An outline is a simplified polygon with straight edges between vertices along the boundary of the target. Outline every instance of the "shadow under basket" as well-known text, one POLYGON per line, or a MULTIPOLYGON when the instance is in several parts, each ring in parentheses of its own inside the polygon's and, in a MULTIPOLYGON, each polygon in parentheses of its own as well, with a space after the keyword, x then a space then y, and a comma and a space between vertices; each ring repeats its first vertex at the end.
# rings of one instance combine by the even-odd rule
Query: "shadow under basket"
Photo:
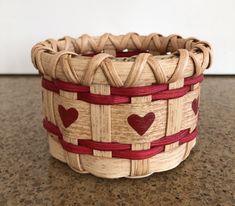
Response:
POLYGON ((81 173, 88 173, 105 178, 113 178, 128 177, 135 178, 144 177, 156 172, 161 172, 174 168, 187 158, 196 141, 198 134, 197 126, 199 109, 200 91, 200 84, 203 79, 203 71, 211 66, 211 48, 208 43, 192 38, 183 39, 180 35, 172 35, 165 37, 157 33, 153 33, 147 36, 143 36, 133 33, 117 36, 107 33, 100 36, 92 37, 88 35, 83 35, 78 38, 67 37, 57 40, 50 39, 36 44, 32 49, 32 62, 42 76, 42 97, 44 118, 43 125, 47 131, 51 156, 66 163, 75 171, 81 173))

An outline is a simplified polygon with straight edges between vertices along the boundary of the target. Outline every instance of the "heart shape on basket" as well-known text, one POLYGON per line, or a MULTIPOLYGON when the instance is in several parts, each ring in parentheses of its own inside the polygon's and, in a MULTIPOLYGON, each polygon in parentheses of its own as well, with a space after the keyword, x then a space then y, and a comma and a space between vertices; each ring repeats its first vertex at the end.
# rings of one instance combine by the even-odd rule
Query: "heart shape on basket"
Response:
POLYGON ((129 125, 141 136, 147 131, 154 121, 155 119, 155 114, 153 112, 149 112, 149 113, 144 116, 145 117, 140 117, 139 115, 133 114, 129 116, 127 120, 128 120, 129 125))
POLYGON ((195 98, 192 103, 192 110, 194 111, 195 115, 198 113, 199 103, 199 99, 197 98, 195 98))
POLYGON ((58 108, 59 114, 65 128, 69 127, 69 126, 77 120, 79 114, 77 110, 74 108, 65 109, 62 105, 59 105, 58 108))

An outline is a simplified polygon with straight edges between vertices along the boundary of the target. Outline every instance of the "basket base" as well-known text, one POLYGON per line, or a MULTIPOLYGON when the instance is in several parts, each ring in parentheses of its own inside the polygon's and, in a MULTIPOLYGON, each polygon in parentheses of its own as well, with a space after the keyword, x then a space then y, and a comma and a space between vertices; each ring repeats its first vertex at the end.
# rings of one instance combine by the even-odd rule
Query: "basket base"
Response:
POLYGON ((147 177, 156 172, 161 172, 165 171, 170 170, 176 167, 184 160, 189 156, 191 149, 195 146, 196 142, 196 138, 173 149, 169 151, 163 152, 149 159, 149 173, 139 176, 130 176, 131 172, 131 160, 126 159, 112 158, 98 157, 90 155, 82 155, 66 152, 62 147, 55 136, 51 135, 48 135, 50 154, 55 158, 63 162, 68 164, 71 169, 78 173, 90 173, 94 175, 99 177, 112 179, 124 177, 129 178, 142 178, 147 177))

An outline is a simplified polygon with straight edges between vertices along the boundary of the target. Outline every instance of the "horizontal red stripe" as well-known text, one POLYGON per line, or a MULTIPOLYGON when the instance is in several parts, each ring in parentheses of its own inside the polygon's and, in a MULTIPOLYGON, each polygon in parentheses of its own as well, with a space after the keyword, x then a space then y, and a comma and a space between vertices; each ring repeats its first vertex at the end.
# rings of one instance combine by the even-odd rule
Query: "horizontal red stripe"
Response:
POLYGON ((74 153, 85 154, 92 154, 92 149, 90 148, 77 145, 72 144, 65 141, 64 141, 61 133, 58 127, 51 122, 50 122, 46 119, 43 120, 43 125, 46 130, 51 133, 57 136, 62 146, 66 151, 74 153))
MULTIPOLYGON (((168 89, 168 85, 166 84, 160 84, 158 85, 154 85, 139 87, 131 87, 125 88, 111 87, 111 93, 112 95, 129 96, 142 96, 151 94, 166 90, 168 89)), ((48 90, 58 93, 60 89, 61 90, 65 90, 64 91, 81 93, 86 92, 90 92, 90 87, 86 86, 79 85, 72 83, 66 82, 59 80, 50 81, 44 78, 42 80, 42 87, 48 90)))
POLYGON ((189 133, 189 130, 184 130, 180 132, 173 135, 163 137, 155 141, 151 142, 151 148, 147 150, 135 151, 131 151, 131 144, 125 144, 110 142, 99 142, 91 140, 78 140, 78 146, 64 141, 61 133, 58 127, 44 118, 43 124, 44 128, 49 132, 57 136, 58 136, 60 142, 62 146, 66 151, 79 154, 86 154, 93 155, 93 150, 108 151, 112 151, 112 157, 129 159, 133 160, 137 160, 149 158, 164 151, 165 145, 173 143, 179 141, 179 144, 182 144, 192 140, 197 137, 198 132, 196 128, 192 133, 189 133))
POLYGON ((154 94, 152 96, 152 100, 164 100, 176 98, 183 96, 189 91, 190 91, 190 87, 188 86, 183 86, 185 87, 174 89, 168 90, 154 94))
POLYGON ((123 96, 119 96, 105 95, 101 95, 89 93, 78 93, 77 98, 79 100, 85 101, 89 103, 96 104, 109 105, 125 103, 129 103, 130 102, 130 98, 123 96))
POLYGON ((78 140, 78 144, 84 146, 91 148, 96 150, 109 151, 124 150, 131 149, 131 145, 130 144, 126 144, 114 143, 113 142, 109 143, 99 142, 91 140, 84 140, 80 139, 82 140, 78 140))
POLYGON ((194 137, 195 139, 198 134, 198 132, 197 127, 194 131, 186 136, 182 137, 179 141, 180 144, 182 144, 190 141, 194 139, 194 137))
POLYGON ((184 83, 185 86, 191 85, 202 82, 204 79, 203 73, 202 75, 196 76, 185 78, 184 83))
POLYGON ((111 94, 114 95, 129 96, 127 97, 138 96, 143 96, 152 94, 163 91, 168 89, 168 85, 166 84, 161 84, 157 85, 154 85, 138 87, 134 87, 122 88, 112 87, 111 90, 111 94))
POLYGON ((50 81, 44 78, 42 80, 41 86, 42 84, 42 87, 50 91, 54 92, 59 93, 59 88, 56 87, 53 81, 50 81))
MULTIPOLYGON (((108 95, 101 95, 89 93, 78 93, 77 99, 85 101, 89 103, 96 104, 108 105, 119 104, 129 103, 131 102, 130 98, 124 96, 108 95)), ((190 90, 189 86, 185 86, 185 87, 160 92, 152 95, 152 100, 164 100, 168 99, 177 98, 183 96, 190 90)))
POLYGON ((62 139, 60 139, 60 142, 63 148, 67 151, 72 153, 83 154, 88 154, 92 155, 93 154, 93 150, 90 148, 78 145, 75 145, 67 142, 62 139))
POLYGON ((58 127, 51 122, 49 121, 45 118, 44 117, 43 123, 43 127, 49 132, 55 135, 56 136, 60 137, 60 138, 62 137, 62 133, 60 131, 58 127))
MULTIPOLYGON (((130 87, 126 88, 122 87, 118 88, 119 87, 111 87, 111 94, 115 95, 126 96, 137 96, 150 95, 159 92, 164 91, 168 89, 168 84, 154 84, 154 85, 138 87, 130 87)), ((42 87, 44 87, 44 88, 52 91, 57 92, 61 90, 72 92, 79 92, 77 93, 84 92, 88 92, 90 91, 90 87, 76 84, 59 80, 56 80, 50 81, 44 78, 42 80, 42 87)), ((203 75, 199 75, 201 76, 185 78, 184 82, 184 86, 187 86, 201 82, 204 78, 203 75)))
POLYGON ((164 151, 164 146, 158 146, 160 147, 155 147, 147 150, 135 151, 127 150, 126 152, 125 150, 121 151, 116 151, 112 152, 112 157, 121 158, 129 159, 134 160, 140 160, 150 158, 164 151))
POLYGON ((203 75, 199 75, 201 76, 186 78, 184 81, 184 87, 170 90, 168 90, 168 84, 158 84, 147 86, 139 87, 135 87, 121 88, 111 87, 111 95, 102 95, 94 94, 90 93, 90 87, 75 84, 66 82, 59 80, 50 81, 46 79, 42 78, 42 87, 48 90, 58 93, 60 89, 71 92, 77 92, 78 94, 77 99, 80 100, 85 101, 89 103, 96 104, 108 105, 119 104, 130 103, 131 101, 130 97, 152 95, 152 100, 165 100, 169 99, 178 98, 185 95, 190 89, 190 85, 195 84, 203 80, 203 75))
POLYGON ((178 133, 168 136, 163 137, 157 140, 154 140, 151 144, 151 146, 160 146, 164 145, 171 144, 178 141, 182 138, 188 135, 189 135, 189 130, 187 129, 185 130, 183 130, 178 133))

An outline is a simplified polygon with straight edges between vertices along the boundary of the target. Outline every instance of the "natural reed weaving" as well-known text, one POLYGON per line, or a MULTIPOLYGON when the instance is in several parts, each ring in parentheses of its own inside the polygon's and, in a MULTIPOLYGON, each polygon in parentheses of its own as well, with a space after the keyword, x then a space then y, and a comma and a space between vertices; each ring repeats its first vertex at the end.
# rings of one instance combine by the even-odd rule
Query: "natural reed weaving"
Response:
POLYGON ((97 176, 107 178, 132 177, 144 177, 153 173, 171 169, 187 158, 196 141, 198 134, 197 128, 200 96, 200 83, 203 79, 203 71, 210 67, 212 58, 211 48, 208 43, 192 38, 185 39, 178 35, 171 35, 166 37, 156 33, 144 36, 133 33, 117 36, 107 33, 95 38, 85 34, 78 38, 65 37, 58 40, 49 39, 35 45, 32 49, 32 62, 42 76, 42 94, 44 119, 43 126, 47 130, 50 152, 52 156, 66 163, 74 170, 81 173, 91 173, 97 176))

